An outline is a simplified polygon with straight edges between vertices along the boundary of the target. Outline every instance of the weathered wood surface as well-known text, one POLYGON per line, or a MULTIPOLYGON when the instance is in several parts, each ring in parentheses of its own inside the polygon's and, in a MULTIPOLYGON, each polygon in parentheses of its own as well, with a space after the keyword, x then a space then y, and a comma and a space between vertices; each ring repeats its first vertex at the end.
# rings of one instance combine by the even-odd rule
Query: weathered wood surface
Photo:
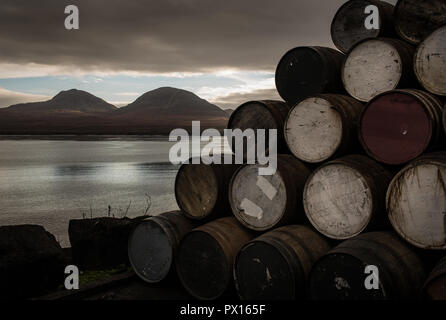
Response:
POLYGON ((394 36, 395 32, 393 21, 393 16, 394 6, 384 1, 368 0, 352 0, 347 2, 339 8, 332 22, 331 29, 331 35, 333 42, 338 49, 346 54, 355 44, 367 38, 386 37, 394 36), (366 17, 365 10, 369 5, 374 5, 379 8, 380 21, 380 25, 379 29, 366 29, 364 23, 366 17))
POLYGON ((221 165, 192 164, 190 160, 190 163, 181 166, 177 175, 175 183, 175 195, 179 207, 188 218, 196 220, 204 220, 231 214, 228 199, 228 188, 229 182, 233 174, 239 166, 222 164, 221 165))
POLYGON ((432 32, 442 25, 446 23, 446 2, 443 0, 399 0, 395 9, 395 24, 397 33, 406 41, 413 44, 418 44, 422 41, 432 32))
POLYGON ((415 67, 415 73, 419 81, 424 88, 430 92, 442 96, 446 96, 446 26, 445 26, 437 30, 424 41, 420 45, 416 51, 414 69, 415 67))
POLYGON ((344 59, 344 55, 340 52, 331 48, 321 47, 298 47, 289 51, 283 56, 276 69, 276 86, 280 95, 290 106, 294 106, 300 100, 308 96, 323 93, 333 93, 344 92, 341 81, 340 75, 342 63, 344 59))
POLYGON ((380 162, 391 165, 401 165, 413 160, 425 152, 434 148, 441 144, 443 139, 443 132, 441 124, 442 111, 443 105, 436 97, 431 94, 417 90, 396 90, 376 96, 366 107, 360 119, 359 137, 364 149, 369 156, 380 162))
POLYGON ((364 234, 344 242, 329 252, 316 262, 310 274, 309 289, 311 299, 321 300, 349 300, 416 299, 425 279, 425 272, 421 261, 408 245, 392 232, 373 232, 364 234), (371 265, 378 267, 379 275, 379 290, 368 290, 365 286, 366 279, 365 268, 371 265))
POLYGON ((236 255, 242 246, 254 238, 254 235, 249 232, 238 223, 237 220, 231 217, 219 219, 195 229, 184 237, 180 244, 176 264, 176 269, 181 282, 187 291, 196 298, 203 300, 213 300, 220 297, 234 288, 233 277, 233 265, 236 255))
POLYGON ((62 249, 53 235, 45 231, 43 227, 35 225, 22 225, 20 226, 0 226, 0 299, 21 299, 41 295, 55 289, 63 283, 64 275, 64 270, 67 262, 62 249))
POLYGON ((319 232, 330 238, 342 240, 351 238, 366 230, 384 228, 388 225, 385 210, 385 199, 387 187, 391 179, 391 174, 376 162, 364 156, 348 156, 328 163, 317 169, 308 180, 304 190, 303 198, 305 211, 308 219, 319 232))
POLYGON ((303 161, 311 163, 319 163, 327 160, 335 156, 338 156, 353 152, 355 148, 359 145, 357 137, 357 124, 363 108, 362 104, 350 97, 339 95, 320 95, 307 98, 298 103, 290 112, 285 123, 285 137, 288 146, 293 155, 303 161))
POLYGON ((367 102, 379 94, 391 90, 402 87, 406 87, 414 83, 413 60, 414 48, 401 40, 385 38, 378 38, 363 41, 354 46, 345 61, 342 71, 342 80, 347 91, 351 96, 360 101, 367 102))
POLYGON ((329 243, 313 230, 305 226, 291 225, 274 230, 259 237, 244 246, 237 255, 234 266, 234 276, 238 295, 243 300, 292 300, 305 297, 307 280, 310 271, 315 261, 330 249, 329 243))
POLYGON ((232 211, 237 219, 248 228, 259 231, 266 231, 276 227, 295 222, 302 222, 304 217, 302 202, 302 193, 306 180, 311 172, 301 162, 290 155, 278 155, 278 169, 274 175, 268 176, 259 176, 259 169, 263 166, 257 165, 246 165, 239 169, 234 175, 230 183, 229 196, 232 211))
MULTIPOLYGON (((239 129, 243 131, 250 129, 255 131, 255 141, 246 140, 254 143, 253 144, 257 149, 257 129, 263 129, 268 130, 273 129, 277 129, 277 149, 278 153, 289 153, 288 149, 285 142, 283 130, 285 121, 286 118, 290 109, 286 103, 281 101, 267 100, 261 101, 251 101, 244 104, 237 108, 232 114, 228 123, 228 129, 239 129)), ((248 142, 244 142, 243 148, 245 159, 248 152, 247 150, 248 142)), ((229 144, 234 152, 237 150, 233 140, 228 140, 229 144)), ((266 148, 269 149, 269 138, 266 141, 266 148)))
POLYGON ((423 291, 425 297, 431 300, 437 300, 446 301, 446 257, 440 261, 431 273, 428 278, 424 286, 423 291))
POLYGON ((445 183, 446 175, 446 153, 434 153, 421 157, 410 164, 399 173, 393 180, 388 190, 387 197, 387 208, 390 220, 394 228, 402 237, 413 245, 425 249, 443 250, 446 249, 446 187, 445 183))
POLYGON ((137 275, 143 280, 149 283, 156 283, 165 279, 170 273, 179 243, 183 236, 194 228, 192 222, 185 217, 181 211, 176 211, 162 214, 158 216, 149 218, 139 223, 132 231, 129 237, 128 248, 129 259, 132 267, 137 275))

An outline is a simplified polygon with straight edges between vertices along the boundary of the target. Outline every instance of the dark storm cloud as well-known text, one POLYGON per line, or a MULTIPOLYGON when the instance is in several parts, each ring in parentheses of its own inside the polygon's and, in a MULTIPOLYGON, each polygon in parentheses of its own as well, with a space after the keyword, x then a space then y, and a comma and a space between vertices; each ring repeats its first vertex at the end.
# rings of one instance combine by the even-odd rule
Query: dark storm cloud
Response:
POLYGON ((284 51, 299 45, 321 45, 332 46, 329 30, 331 19, 343 0, 164 0, 82 0, 78 1, 44 0, 37 1, 23 0, 2 0, 0 4, 0 63, 32 63, 69 66, 84 69, 116 70, 130 70, 146 72, 199 72, 217 68, 235 68, 257 70, 273 70, 284 51), (64 29, 64 7, 70 4, 76 4, 80 10, 80 31, 68 31, 64 29))

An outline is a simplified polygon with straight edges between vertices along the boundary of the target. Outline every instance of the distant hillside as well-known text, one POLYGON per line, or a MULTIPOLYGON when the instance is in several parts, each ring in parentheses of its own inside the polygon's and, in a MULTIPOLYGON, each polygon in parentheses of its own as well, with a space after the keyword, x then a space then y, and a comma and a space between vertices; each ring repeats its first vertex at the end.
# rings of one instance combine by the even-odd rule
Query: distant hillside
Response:
POLYGON ((190 129, 192 121, 201 121, 202 129, 209 128, 223 129, 227 125, 228 116, 226 112, 214 105, 188 91, 172 88, 160 88, 144 94, 134 102, 123 108, 118 108, 87 92, 74 89, 61 92, 49 101, 14 105, 0 110, 0 134, 169 134, 173 129, 178 128, 190 129))
POLYGON ((224 110, 228 116, 231 116, 232 114, 235 110, 233 109, 226 109, 224 110))
POLYGON ((31 112, 85 112, 90 113, 116 111, 117 107, 87 92, 79 90, 73 89, 67 91, 63 91, 58 94, 52 99, 48 101, 32 103, 19 104, 11 106, 6 110, 10 111, 31 112))

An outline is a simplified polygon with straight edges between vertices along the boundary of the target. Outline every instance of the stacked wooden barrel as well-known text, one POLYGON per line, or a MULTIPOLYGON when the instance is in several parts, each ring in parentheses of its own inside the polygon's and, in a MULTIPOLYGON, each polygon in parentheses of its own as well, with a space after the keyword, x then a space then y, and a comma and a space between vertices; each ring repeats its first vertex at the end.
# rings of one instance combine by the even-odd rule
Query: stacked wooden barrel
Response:
MULTIPOLYGON (((297 47, 285 53, 276 70, 276 87, 284 101, 257 100, 244 103, 231 116, 227 129, 252 132, 240 147, 230 142, 235 153, 242 152, 244 163, 240 165, 184 164, 179 170, 175 186, 175 195, 181 211, 147 219, 135 228, 129 240, 129 255, 136 273, 147 282, 160 282, 175 268, 180 282, 193 297, 206 300, 216 299, 235 292, 242 300, 337 299, 413 299, 423 297, 434 299, 446 298, 445 259, 430 274, 420 254, 446 251, 446 166, 444 98, 446 94, 446 26, 446 3, 439 0, 399 0, 396 8, 379 0, 352 0, 345 3, 335 15, 331 29, 332 40, 339 50, 323 47, 297 47), (260 175, 258 171, 266 165, 257 158, 257 130, 277 129, 277 170, 272 175, 260 175), (367 30, 364 25, 366 6, 375 5, 380 11, 380 30, 367 30), (247 163, 249 153, 256 155, 254 163, 247 163)), ((266 143, 266 154, 274 157, 274 150, 266 143)))

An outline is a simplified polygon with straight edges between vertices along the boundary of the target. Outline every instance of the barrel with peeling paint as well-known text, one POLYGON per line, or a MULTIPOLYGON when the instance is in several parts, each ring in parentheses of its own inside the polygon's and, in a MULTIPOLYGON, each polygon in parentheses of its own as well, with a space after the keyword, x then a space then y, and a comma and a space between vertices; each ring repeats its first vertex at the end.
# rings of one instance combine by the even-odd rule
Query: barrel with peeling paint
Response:
POLYGON ((428 35, 442 25, 446 23, 446 2, 443 0, 399 0, 395 9, 395 22, 396 30, 402 39, 412 44, 418 44, 424 40, 428 35))
POLYGON ((259 169, 266 166, 258 165, 246 165, 241 167, 234 175, 231 181, 229 189, 229 198, 232 211, 237 219, 247 228, 258 231, 267 231, 287 224, 303 222, 305 217, 302 204, 302 192, 310 171, 302 162, 290 155, 278 155, 277 160, 277 171, 272 175, 267 175, 263 176, 259 174, 259 169))
POLYGON ((350 97, 342 95, 325 94, 309 97, 303 100, 291 109, 285 124, 285 137, 288 146, 293 155, 304 162, 313 163, 320 163, 334 157, 352 153, 360 146, 357 137, 357 125, 364 106, 356 100, 350 97))
POLYGON ((329 243, 309 227, 297 225, 291 225, 274 230, 259 237, 245 245, 237 255, 234 265, 234 277, 238 294, 242 300, 292 300, 305 297, 307 281, 313 263, 330 249, 329 243))
POLYGON ((206 220, 230 214, 230 209, 227 190, 229 182, 233 174, 239 167, 239 165, 221 164, 213 164, 209 165, 205 164, 199 159, 197 159, 198 164, 193 164, 192 158, 188 163, 181 166, 177 174, 175 184, 175 194, 178 206, 188 218, 195 220, 206 220))
POLYGON ((304 191, 303 201, 307 218, 318 231, 327 237, 338 240, 344 240, 356 236, 365 231, 370 231, 390 229, 385 207, 386 191, 392 177, 391 173, 373 160, 361 155, 354 155, 338 159, 325 164, 316 170, 307 181, 304 191))
MULTIPOLYGON (((237 147, 243 146, 243 154, 245 159, 247 159, 247 155, 252 151, 254 155, 253 159, 257 159, 257 142, 258 134, 257 130, 261 129, 268 130, 274 129, 277 130, 277 153, 289 153, 288 149, 285 142, 283 131, 285 120, 290 108, 285 102, 272 100, 264 100, 262 101, 251 101, 243 104, 236 109, 232 114, 228 123, 228 129, 234 130, 239 129, 244 132, 247 130, 254 130, 254 134, 251 136, 247 135, 247 137, 242 144, 237 145, 233 138, 228 140, 228 142, 235 154, 237 151, 237 147), (247 148, 252 146, 252 150, 247 148)), ((265 151, 269 149, 269 137, 268 132, 265 132, 266 136, 265 151)))
POLYGON ((392 37, 395 33, 393 21, 393 16, 394 6, 384 1, 372 0, 350 0, 339 8, 332 22, 331 29, 331 35, 333 42, 338 49, 346 54, 353 46, 364 39, 380 37, 392 37), (365 9, 371 5, 376 6, 379 11, 379 29, 372 28, 368 30, 365 26, 365 20, 367 16, 365 13, 365 9))
POLYGON ((446 96, 446 25, 437 30, 421 43, 416 52, 414 68, 415 68, 415 73, 421 85, 428 91, 434 94, 442 96, 446 96))
POLYGON ((242 246, 253 239, 254 235, 240 225, 237 220, 231 217, 227 217, 219 219, 195 229, 186 235, 183 239, 180 244, 176 262, 177 273, 182 284, 189 293, 196 298, 203 300, 213 300, 218 298, 234 289, 233 275, 233 265, 236 255, 242 246))
POLYGON ((443 108, 442 102, 433 95, 423 91, 406 89, 408 90, 396 90, 384 93, 376 97, 367 105, 362 114, 359 126, 359 136, 364 149, 369 156, 380 162, 391 165, 400 165, 408 163, 429 150, 433 150, 442 144, 444 134, 441 123, 443 108))
POLYGON ((157 283, 165 279, 170 273, 172 268, 178 245, 183 236, 195 227, 180 211, 175 211, 161 214, 155 217, 151 217, 139 223, 132 231, 129 237, 128 246, 128 254, 131 265, 136 274, 143 280, 149 283, 157 283))
POLYGON ((425 278, 425 272, 422 262, 407 244, 392 232, 374 232, 361 235, 342 243, 318 260, 315 264, 310 274, 309 287, 310 298, 314 300, 377 300, 414 299, 418 297, 425 278))
POLYGON ((446 257, 440 261, 431 273, 428 278, 424 286, 423 291, 425 297, 431 300, 437 300, 446 301, 446 257))
POLYGON ((391 223, 400 236, 413 245, 423 249, 442 250, 446 249, 446 155, 445 151, 426 155, 412 162, 396 175, 389 187, 387 194, 387 209, 391 223))
POLYGON ((378 38, 374 39, 367 39, 356 44, 349 53, 344 63, 342 70, 342 80, 345 88, 351 96, 360 101, 367 102, 381 93, 398 88, 413 87, 416 83, 413 67, 414 48, 410 45, 401 40, 386 38, 378 38))
POLYGON ((297 47, 287 52, 282 58, 277 66, 275 79, 277 89, 281 97, 291 106, 295 105, 299 101, 304 98, 311 95, 323 93, 335 93, 344 92, 340 77, 341 66, 345 56, 340 51, 325 47, 297 47))

